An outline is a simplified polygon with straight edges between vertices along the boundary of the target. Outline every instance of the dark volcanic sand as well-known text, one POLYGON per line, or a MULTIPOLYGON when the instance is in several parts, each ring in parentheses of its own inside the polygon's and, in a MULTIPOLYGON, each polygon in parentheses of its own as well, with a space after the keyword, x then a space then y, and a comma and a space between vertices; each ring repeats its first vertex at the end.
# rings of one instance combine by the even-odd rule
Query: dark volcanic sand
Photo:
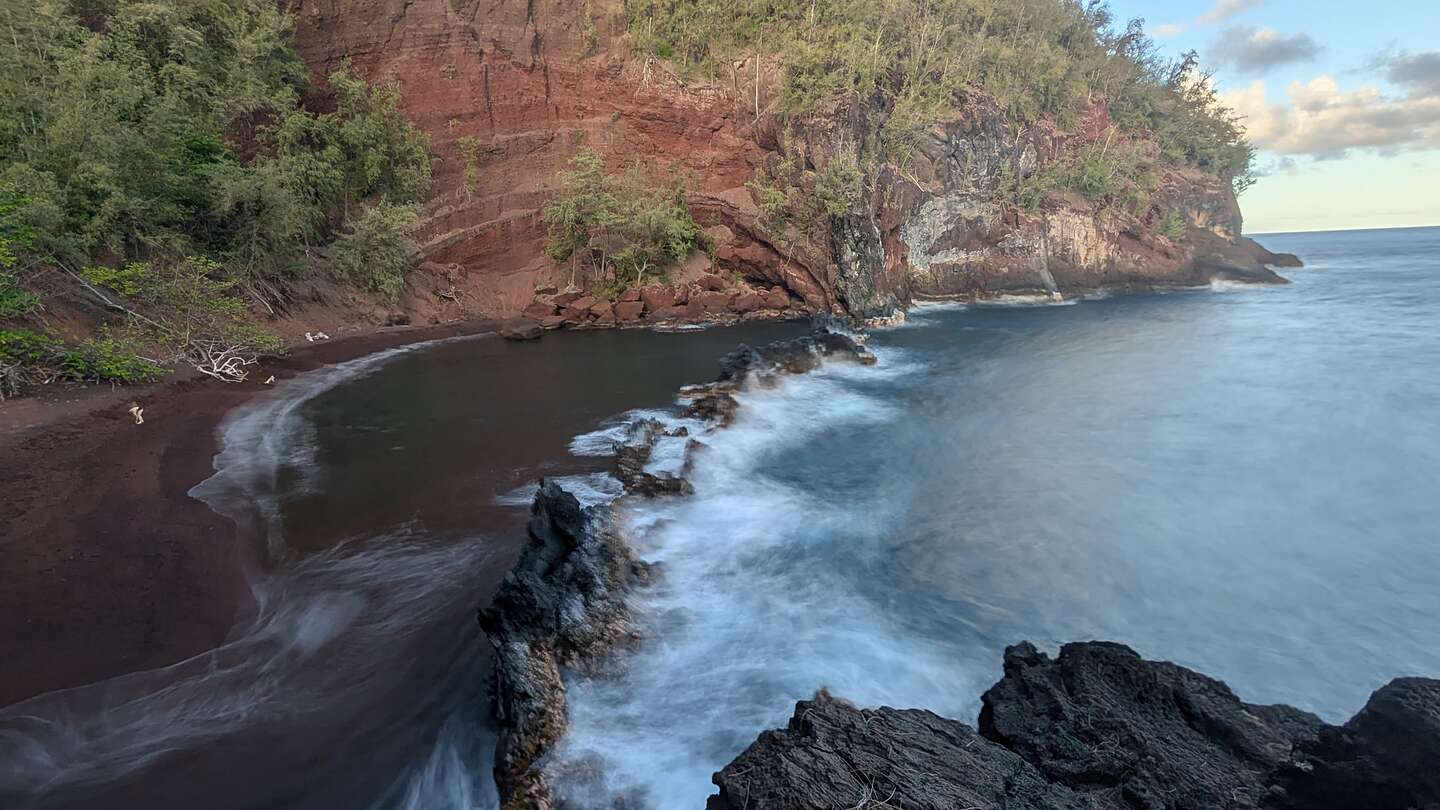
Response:
POLYGON ((248 382, 229 386, 190 372, 150 387, 124 389, 63 389, 34 398, 0 402, 0 618, 0 707, 35 695, 174 663, 216 647, 253 607, 245 571, 255 556, 237 544, 235 526, 186 493, 210 474, 217 447, 216 428, 225 413, 266 388, 260 383, 271 374, 280 379, 398 345, 439 338, 495 331, 497 322, 483 321, 445 326, 396 329, 305 346, 253 369, 248 382), (126 412, 132 399, 144 405, 146 424, 136 427, 126 412))

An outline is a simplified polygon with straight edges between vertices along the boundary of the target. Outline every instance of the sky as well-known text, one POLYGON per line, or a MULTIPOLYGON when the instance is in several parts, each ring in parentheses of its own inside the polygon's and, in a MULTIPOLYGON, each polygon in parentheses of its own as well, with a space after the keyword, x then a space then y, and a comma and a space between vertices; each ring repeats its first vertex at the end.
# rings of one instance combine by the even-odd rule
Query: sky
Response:
POLYGON ((1147 31, 1168 56, 1195 49, 1226 103, 1243 117, 1249 137, 1258 148, 1259 182, 1240 198, 1247 233, 1440 225, 1440 0, 1158 0, 1110 0, 1119 25, 1132 18, 1144 18, 1147 31))

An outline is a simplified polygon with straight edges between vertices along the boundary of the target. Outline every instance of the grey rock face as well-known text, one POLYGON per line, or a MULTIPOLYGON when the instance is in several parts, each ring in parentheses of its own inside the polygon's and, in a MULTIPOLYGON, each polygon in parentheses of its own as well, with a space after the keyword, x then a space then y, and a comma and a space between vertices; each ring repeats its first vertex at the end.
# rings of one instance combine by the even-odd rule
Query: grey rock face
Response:
POLYGON ((1096 795, 1114 806, 1142 808, 1255 808, 1263 805, 1267 792, 1266 776, 1291 757, 1295 744, 1315 739, 1323 723, 1312 715, 1284 707, 1251 706, 1240 701, 1225 684, 1170 663, 1145 661, 1131 649, 1114 643, 1066 644, 1054 660, 1026 642, 1006 650, 1003 679, 985 694, 979 722, 980 733, 1022 756, 1053 782, 1096 795))
POLYGON ((1288 707, 1245 704, 1223 683, 1170 663, 1147 661, 1121 644, 1093 642, 1068 645, 1053 659, 1026 642, 1006 650, 1004 678, 985 694, 978 730, 924 711, 890 709, 862 710, 824 694, 799 703, 786 729, 767 732, 713 778, 719 789, 707 809, 774 808, 801 810, 842 807, 962 808, 1136 810, 1435 810, 1440 807, 1440 680, 1400 679, 1376 692, 1365 708, 1344 726, 1328 726, 1311 714, 1288 707))
POLYGON ((707 802, 707 810, 846 808, 905 808, 909 810, 954 810, 958 808, 1034 808, 1038 810, 1077 810, 1096 806, 1072 790, 1048 783, 1037 770, 1013 753, 979 736, 970 726, 925 711, 890 709, 862 710, 822 693, 812 700, 799 702, 786 729, 765 732, 743 754, 713 778, 720 791, 707 802))

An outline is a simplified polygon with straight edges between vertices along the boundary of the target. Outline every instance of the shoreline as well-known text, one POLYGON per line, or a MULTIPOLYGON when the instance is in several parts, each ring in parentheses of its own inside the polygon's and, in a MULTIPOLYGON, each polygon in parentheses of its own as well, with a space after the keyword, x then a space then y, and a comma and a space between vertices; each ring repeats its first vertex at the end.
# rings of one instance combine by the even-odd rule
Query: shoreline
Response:
POLYGON ((255 610, 248 575, 259 556, 244 544, 236 523, 189 495, 190 489, 210 476, 219 446, 218 427, 230 411, 269 389, 260 381, 273 374, 277 381, 390 348, 441 338, 498 333, 500 320, 475 320, 436 326, 389 328, 295 348, 287 355, 262 361, 245 383, 224 384, 190 371, 178 371, 162 382, 142 387, 65 389, 0 403, 0 492, 5 492, 0 521, 5 528, 0 545, 0 612, 13 618, 0 627, 0 659, 9 663, 0 676, 0 708, 38 695, 174 664, 216 648, 255 610), (145 407, 146 424, 136 427, 126 412, 132 400, 145 407))
MULTIPOLYGON (((0 675, 0 708, 38 695, 176 663, 223 645, 235 626, 254 614, 248 576, 260 559, 256 551, 238 542, 242 533, 234 522, 188 494, 192 487, 211 476, 219 447, 217 429, 230 411, 269 389, 259 382, 273 374, 277 381, 380 351, 430 340, 500 332, 507 320, 485 319, 426 326, 381 327, 373 331, 292 347, 289 354, 262 360, 244 383, 222 384, 191 370, 179 370, 160 382, 136 387, 63 387, 0 403, 0 454, 11 462, 0 468, 0 490, 7 496, 0 508, 0 573, 9 585, 0 596, 0 612, 23 618, 0 627, 0 658, 16 663, 0 675), (146 425, 134 426, 127 411, 132 400, 145 407, 146 425)), ((759 319, 736 318, 695 323, 703 329, 759 319)), ((950 302, 958 299, 918 296, 913 305, 950 302)), ((967 304, 1004 299, 1006 294, 967 299, 967 304)), ((569 331, 609 331, 613 326, 569 331)))

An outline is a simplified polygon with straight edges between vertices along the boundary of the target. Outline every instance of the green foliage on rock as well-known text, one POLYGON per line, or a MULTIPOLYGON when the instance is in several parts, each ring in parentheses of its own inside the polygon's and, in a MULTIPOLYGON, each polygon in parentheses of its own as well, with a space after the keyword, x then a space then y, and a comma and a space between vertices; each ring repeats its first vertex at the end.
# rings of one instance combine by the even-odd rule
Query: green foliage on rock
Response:
POLYGON ((14 275, 4 270, 0 270, 0 320, 21 318, 38 308, 39 303, 38 298, 24 289, 14 275))
POLYGON ((337 276, 381 295, 388 301, 397 301, 403 288, 406 273, 413 263, 415 248, 408 235, 418 219, 419 211, 415 205, 401 205, 382 201, 368 209, 352 223, 349 230, 335 241, 333 268, 337 276))
POLYGON ((841 216, 848 212, 861 196, 862 175, 858 161, 853 155, 847 152, 831 156, 824 166, 817 172, 814 185, 816 196, 829 214, 836 216, 841 216))
POLYGON ((1161 234, 1170 239, 1175 240, 1184 236, 1187 229, 1187 225, 1183 217, 1179 214, 1173 211, 1166 214, 1159 223, 1158 229, 1161 234))
POLYGON ((762 169, 756 173, 746 185, 751 192, 760 211, 760 221, 766 227, 775 232, 783 232, 787 225, 790 216, 791 196, 769 173, 762 169))
POLYGON ((622 289, 662 275, 668 266, 686 257, 704 244, 701 230, 691 215, 683 182, 677 178, 667 186, 651 186, 639 164, 622 173, 609 173, 599 155, 588 147, 580 150, 570 162, 570 169, 558 175, 558 190, 542 210, 548 230, 547 252, 553 261, 588 265, 598 279, 612 278, 622 289))
POLYGON ((1015 123, 1026 125, 1048 118, 1067 128, 1096 100, 1104 102, 1122 131, 1152 136, 1167 161, 1194 165, 1220 176, 1247 177, 1252 152, 1235 117, 1221 106, 1191 54, 1175 63, 1160 59, 1138 20, 1117 31, 1105 3, 1064 0, 626 0, 632 36, 641 48, 678 63, 686 74, 714 75, 729 69, 728 59, 780 59, 784 72, 776 107, 784 115, 803 116, 822 110, 838 98, 883 99, 888 115, 879 136, 888 157, 901 164, 923 132, 952 115, 957 101, 967 92, 982 91, 998 100, 1015 123))

